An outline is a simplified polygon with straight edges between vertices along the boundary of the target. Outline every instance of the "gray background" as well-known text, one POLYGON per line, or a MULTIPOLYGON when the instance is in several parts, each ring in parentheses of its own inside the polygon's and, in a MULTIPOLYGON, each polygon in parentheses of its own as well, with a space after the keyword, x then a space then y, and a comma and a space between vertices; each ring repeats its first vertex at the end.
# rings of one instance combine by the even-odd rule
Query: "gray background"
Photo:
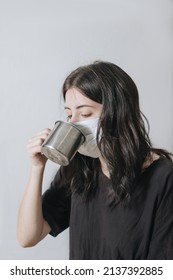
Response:
MULTIPOLYGON (((56 239, 49 236, 34 248, 24 249, 20 247, 16 239, 16 224, 18 207, 27 181, 30 165, 26 152, 26 145, 29 138, 45 127, 53 127, 55 120, 64 118, 63 106, 60 97, 61 87, 65 77, 76 67, 100 59, 114 62, 124 69, 133 78, 137 85, 140 93, 141 109, 148 118, 151 126, 150 135, 155 146, 165 148, 173 152, 173 139, 172 114, 173 96, 172 92, 173 82, 172 72, 173 60, 173 36, 172 32, 173 12, 173 0, 65 0, 61 1, 55 0, 4 0, 0 0, 0 125, 1 129, 0 144, 0 176, 1 180, 0 211, 0 259, 68 259, 68 230, 61 234, 56 239)), ((58 167, 55 163, 48 162, 44 180, 44 189, 47 188, 58 167)))

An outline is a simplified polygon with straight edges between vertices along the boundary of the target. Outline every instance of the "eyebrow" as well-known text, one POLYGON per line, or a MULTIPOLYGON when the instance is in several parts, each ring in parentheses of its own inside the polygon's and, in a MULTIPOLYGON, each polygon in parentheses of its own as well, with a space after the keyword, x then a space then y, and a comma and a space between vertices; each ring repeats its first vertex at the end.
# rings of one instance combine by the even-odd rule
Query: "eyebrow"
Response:
MULTIPOLYGON (((89 107, 93 108, 95 106, 87 105, 79 105, 81 106, 77 106, 76 109, 79 109, 85 107, 89 107)), ((64 107, 64 109, 72 110, 69 108, 69 107, 64 107)))

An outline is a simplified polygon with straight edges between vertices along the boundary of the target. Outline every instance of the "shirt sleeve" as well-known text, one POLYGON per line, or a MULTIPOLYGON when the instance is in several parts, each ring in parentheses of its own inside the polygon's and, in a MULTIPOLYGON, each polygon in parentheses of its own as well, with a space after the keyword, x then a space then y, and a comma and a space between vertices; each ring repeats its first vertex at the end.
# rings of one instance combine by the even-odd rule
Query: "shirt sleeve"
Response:
POLYGON ((153 233, 150 245, 148 257, 147 259, 162 260, 173 260, 173 172, 171 172, 167 178, 164 188, 163 188, 161 196, 159 200, 159 204, 156 213, 155 220, 153 226, 153 233))
POLYGON ((61 168, 60 168, 57 173, 49 188, 44 193, 42 197, 42 206, 43 216, 46 221, 47 221, 51 228, 51 230, 50 234, 55 237, 56 236, 61 232, 67 228, 69 227, 70 213, 71 204, 71 200, 69 188, 69 185, 63 183, 62 176, 61 168))

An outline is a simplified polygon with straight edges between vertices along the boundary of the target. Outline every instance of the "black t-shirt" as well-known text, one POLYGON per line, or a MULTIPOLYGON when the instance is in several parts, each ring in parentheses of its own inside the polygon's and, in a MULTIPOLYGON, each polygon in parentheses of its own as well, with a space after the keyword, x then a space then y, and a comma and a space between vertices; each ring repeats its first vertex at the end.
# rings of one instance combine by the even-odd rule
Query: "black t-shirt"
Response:
POLYGON ((110 181, 100 170, 97 191, 95 195, 89 202, 84 202, 76 193, 70 197, 68 191, 68 186, 62 184, 61 171, 61 167, 56 175, 50 187, 43 195, 43 214, 52 229, 50 233, 55 236, 70 226, 70 259, 96 259, 94 260, 105 259, 116 260, 120 259, 124 260, 149 259, 173 259, 173 164, 163 157, 153 162, 141 175, 134 193, 133 200, 129 206, 125 207, 120 203, 112 209, 106 199, 107 195, 106 189, 110 187, 110 181))

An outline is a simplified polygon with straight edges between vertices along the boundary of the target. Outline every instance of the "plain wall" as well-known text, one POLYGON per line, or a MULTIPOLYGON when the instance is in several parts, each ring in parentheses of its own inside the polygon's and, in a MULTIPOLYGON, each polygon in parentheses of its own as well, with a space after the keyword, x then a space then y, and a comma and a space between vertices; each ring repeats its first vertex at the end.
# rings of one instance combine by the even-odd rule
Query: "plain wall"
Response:
MULTIPOLYGON (((113 62, 123 68, 134 80, 139 90, 141 106, 142 111, 147 117, 150 123, 150 136, 154 145, 173 151, 173 127, 172 123, 173 115, 172 109, 173 101, 173 79, 172 75, 173 65, 173 37, 172 33, 173 11, 173 0, 65 0, 61 1, 55 0, 30 0, 26 1, 20 0, 0 0, 0 126, 1 130, 0 143, 0 176, 1 180, 0 213, 0 259, 68 259, 69 249, 69 234, 68 229, 56 238, 49 236, 34 248, 22 249, 16 239, 16 226, 18 209, 29 174, 30 163, 26 151, 27 141, 36 133, 46 127, 52 128, 56 120, 64 118, 63 104, 60 98, 62 84, 67 74, 80 65, 90 63, 96 60, 105 60, 113 62)), ((58 167, 57 165, 48 161, 44 179, 44 190, 48 187, 58 167)))

